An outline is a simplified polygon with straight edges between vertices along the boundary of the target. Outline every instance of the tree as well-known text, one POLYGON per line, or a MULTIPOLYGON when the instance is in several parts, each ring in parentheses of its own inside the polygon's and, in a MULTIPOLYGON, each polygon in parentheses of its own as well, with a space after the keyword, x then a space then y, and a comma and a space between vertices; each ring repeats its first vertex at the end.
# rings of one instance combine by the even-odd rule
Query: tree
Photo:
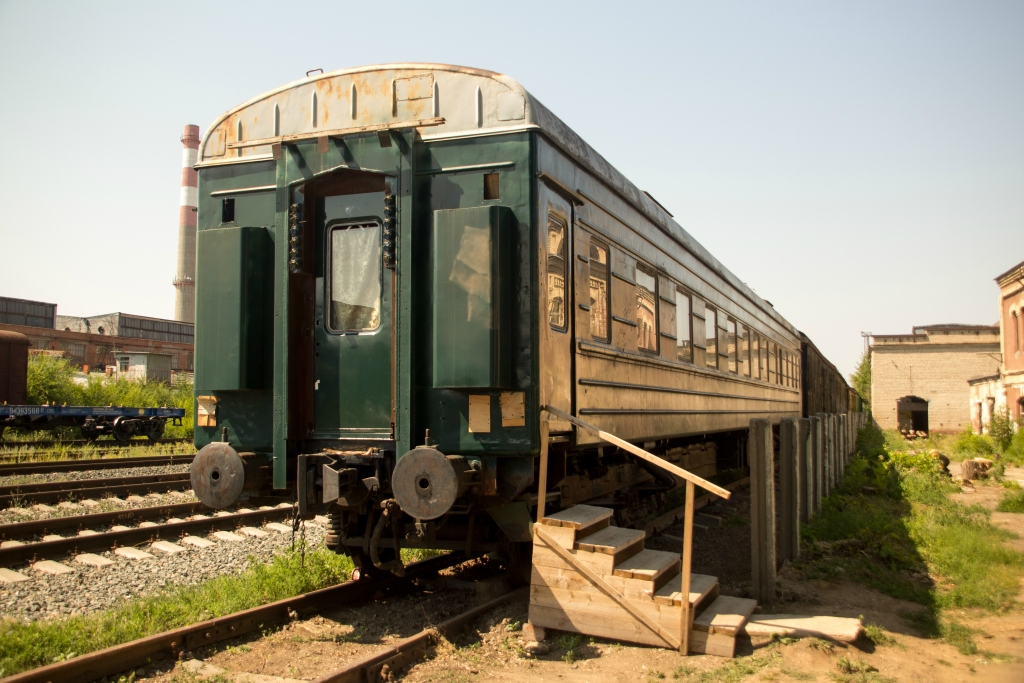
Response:
POLYGON ((870 350, 866 350, 863 355, 857 367, 850 377, 851 383, 854 389, 862 398, 869 407, 871 403, 871 363, 870 350))

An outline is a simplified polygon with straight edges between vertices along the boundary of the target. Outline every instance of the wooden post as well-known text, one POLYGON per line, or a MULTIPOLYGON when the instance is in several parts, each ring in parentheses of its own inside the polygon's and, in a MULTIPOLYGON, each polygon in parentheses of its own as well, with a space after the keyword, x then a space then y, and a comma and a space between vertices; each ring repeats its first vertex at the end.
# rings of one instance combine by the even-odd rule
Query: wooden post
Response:
MULTIPOLYGON (((807 523, 810 519, 812 494, 810 482, 811 477, 810 428, 810 420, 806 418, 796 419, 797 431, 797 468, 800 476, 798 517, 799 523, 807 523)), ((799 539, 798 537, 797 550, 797 558, 799 555, 799 539)))
POLYGON ((780 514, 779 525, 780 542, 779 551, 779 561, 791 561, 796 558, 799 545, 800 504, 802 483, 798 447, 799 440, 797 418, 785 418, 780 421, 779 496, 780 500, 779 509, 780 514))
POLYGON ((538 494, 537 509, 537 523, 540 524, 545 514, 547 479, 548 472, 549 426, 547 419, 542 419, 540 423, 540 453, 538 494))
POLYGON ((775 599, 775 583, 776 561, 773 446, 772 426, 769 419, 751 419, 748 440, 748 459, 751 483, 752 596, 761 603, 773 603, 775 599))
POLYGON ((685 493, 684 534, 681 555, 681 599, 680 632, 680 651, 683 656, 688 655, 689 639, 693 616, 691 612, 689 600, 692 554, 693 519, 694 509, 695 487, 693 481, 687 481, 685 493))
POLYGON ((821 420, 819 416, 810 417, 810 448, 811 470, 809 480, 809 514, 813 514, 820 509, 822 479, 821 438, 821 420))

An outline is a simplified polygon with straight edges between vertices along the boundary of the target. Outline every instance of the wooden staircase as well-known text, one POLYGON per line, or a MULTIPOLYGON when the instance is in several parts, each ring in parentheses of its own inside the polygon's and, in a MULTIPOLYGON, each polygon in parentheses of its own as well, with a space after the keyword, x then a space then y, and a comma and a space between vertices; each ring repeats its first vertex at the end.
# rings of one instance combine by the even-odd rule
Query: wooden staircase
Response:
POLYGON ((677 649, 688 639, 688 653, 733 657, 735 641, 756 606, 756 601, 720 595, 717 577, 695 574, 689 576, 688 613, 684 616, 680 590, 683 576, 679 554, 644 548, 644 531, 611 526, 612 510, 581 504, 542 518, 535 528, 529 614, 530 624, 611 639, 677 649), (683 618, 692 622, 688 634, 683 632, 683 618))

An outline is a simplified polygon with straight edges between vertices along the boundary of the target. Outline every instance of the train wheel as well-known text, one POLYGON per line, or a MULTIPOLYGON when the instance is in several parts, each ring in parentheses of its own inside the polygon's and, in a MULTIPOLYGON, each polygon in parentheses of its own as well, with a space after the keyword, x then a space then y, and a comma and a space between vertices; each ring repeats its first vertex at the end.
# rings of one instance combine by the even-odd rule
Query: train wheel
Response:
POLYGON ((131 439, 133 435, 133 431, 129 425, 125 421, 123 417, 119 417, 113 422, 112 434, 115 440, 122 445, 126 445, 131 439))
MULTIPOLYGON (((364 554, 362 549, 352 549, 349 551, 355 567, 352 577, 354 581, 362 578, 377 579, 381 579, 390 575, 391 571, 379 569, 375 567, 369 554, 364 554)), ((381 548, 378 552, 378 556, 382 563, 387 563, 395 559, 395 553, 393 549, 389 548, 381 548)))
POLYGON ((524 586, 530 584, 532 565, 532 554, 533 544, 529 542, 514 542, 503 538, 499 546, 499 556, 508 573, 511 583, 515 586, 524 586))
POLYGON ((163 436, 165 428, 165 421, 161 419, 153 419, 146 424, 146 436, 151 441, 157 441, 163 436))

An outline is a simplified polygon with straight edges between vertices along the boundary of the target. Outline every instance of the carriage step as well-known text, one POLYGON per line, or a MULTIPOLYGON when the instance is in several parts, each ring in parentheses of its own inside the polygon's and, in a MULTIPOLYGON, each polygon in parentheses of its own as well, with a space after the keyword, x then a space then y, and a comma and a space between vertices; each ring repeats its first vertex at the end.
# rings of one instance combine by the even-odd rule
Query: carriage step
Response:
MULTIPOLYGON (((719 585, 717 577, 699 574, 691 574, 690 581, 690 591, 689 595, 691 608, 698 608, 717 598, 719 585)), ((654 594, 654 601, 659 604, 681 606, 681 574, 671 579, 659 590, 654 594)))
POLYGON ((584 552, 589 552, 610 555, 618 555, 638 546, 642 549, 646 535, 643 530, 641 530, 609 526, 593 533, 576 542, 576 550, 584 552))
POLYGON ((570 550, 574 549, 577 540, 602 529, 608 528, 613 513, 610 509, 586 505, 577 505, 542 518, 541 523, 547 532, 560 546, 570 550))

